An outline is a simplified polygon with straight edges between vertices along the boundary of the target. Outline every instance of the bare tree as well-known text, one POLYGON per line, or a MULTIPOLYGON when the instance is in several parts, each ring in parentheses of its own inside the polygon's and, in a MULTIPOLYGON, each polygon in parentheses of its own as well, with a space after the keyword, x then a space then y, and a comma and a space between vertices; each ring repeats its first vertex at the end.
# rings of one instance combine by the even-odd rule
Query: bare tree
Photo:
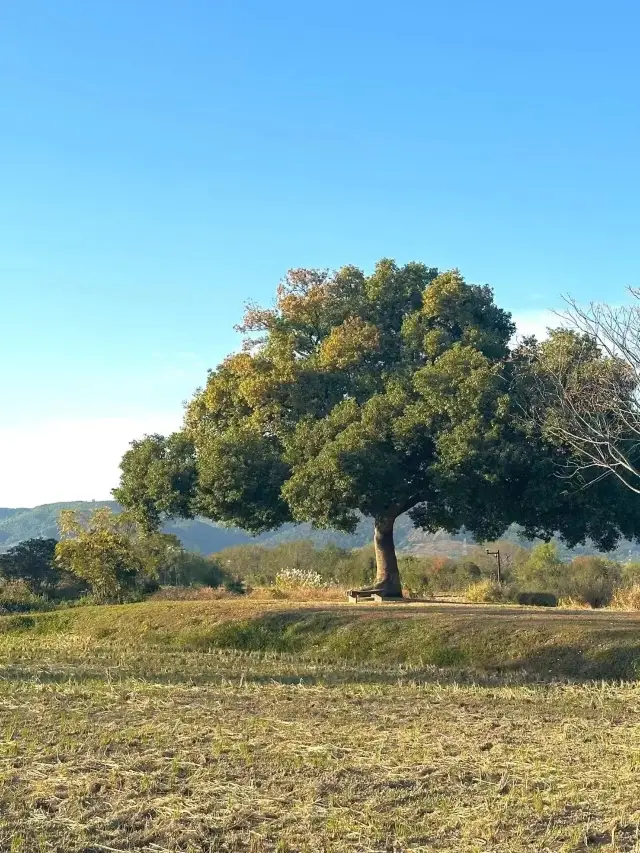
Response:
MULTIPOLYGON (((554 331, 548 343, 543 344, 543 369, 538 375, 537 415, 548 437, 568 447, 567 475, 588 484, 608 475, 616 476, 628 489, 640 494, 640 304, 617 306, 595 303, 583 308, 573 299, 567 298, 567 310, 559 314, 566 328, 554 331)), ((640 299, 640 291, 630 289, 634 299, 640 299)))

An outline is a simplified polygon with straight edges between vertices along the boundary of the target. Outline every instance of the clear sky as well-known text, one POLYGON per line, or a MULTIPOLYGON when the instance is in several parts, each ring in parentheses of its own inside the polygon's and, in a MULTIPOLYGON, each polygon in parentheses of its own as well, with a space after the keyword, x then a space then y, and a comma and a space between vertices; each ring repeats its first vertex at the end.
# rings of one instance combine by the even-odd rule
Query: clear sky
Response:
POLYGON ((169 430, 180 423, 182 403, 237 341, 232 330, 248 297, 267 303, 287 267, 356 264, 368 270, 381 255, 459 269, 470 281, 493 284, 498 302, 513 311, 524 329, 545 326, 545 310, 558 304, 561 291, 587 299, 622 300, 626 284, 640 284, 640 97, 639 6, 628 2, 371 0, 54 0, 2 0, 0 12, 0 506, 32 505, 55 500, 106 498, 117 480, 117 461, 131 439, 146 432, 169 430))

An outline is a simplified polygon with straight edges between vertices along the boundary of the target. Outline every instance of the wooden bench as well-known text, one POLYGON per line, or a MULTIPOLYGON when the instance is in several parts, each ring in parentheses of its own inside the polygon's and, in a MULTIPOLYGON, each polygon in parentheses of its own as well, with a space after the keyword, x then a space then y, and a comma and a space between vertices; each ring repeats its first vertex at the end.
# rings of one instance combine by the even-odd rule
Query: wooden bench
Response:
POLYGON ((357 603, 361 600, 372 601, 377 603, 390 602, 403 602, 407 600, 401 597, 394 597, 384 596, 379 593, 360 593, 356 590, 349 590, 347 594, 349 603, 357 603))

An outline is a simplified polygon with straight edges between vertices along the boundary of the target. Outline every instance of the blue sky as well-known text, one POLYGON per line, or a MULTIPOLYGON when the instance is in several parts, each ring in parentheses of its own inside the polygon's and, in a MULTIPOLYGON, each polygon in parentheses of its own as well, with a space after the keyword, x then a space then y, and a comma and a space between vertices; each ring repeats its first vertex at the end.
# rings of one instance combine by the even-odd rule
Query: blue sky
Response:
POLYGON ((625 285, 640 284, 640 211, 639 8, 631 2, 360 2, 137 0, 4 0, 0 13, 0 507, 106 496, 117 479, 117 462, 131 437, 179 425, 182 402, 237 342, 232 329, 247 298, 268 302, 287 267, 356 264, 368 270, 381 255, 460 269, 469 280, 493 284, 497 300, 527 329, 542 326, 563 291, 584 299, 623 300, 625 285))

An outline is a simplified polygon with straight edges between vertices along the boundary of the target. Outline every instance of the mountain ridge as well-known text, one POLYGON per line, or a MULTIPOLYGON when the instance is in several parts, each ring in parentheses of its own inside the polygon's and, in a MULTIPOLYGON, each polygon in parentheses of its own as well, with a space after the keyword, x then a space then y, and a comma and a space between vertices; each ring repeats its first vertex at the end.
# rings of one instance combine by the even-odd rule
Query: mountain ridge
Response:
MULTIPOLYGON (((209 555, 232 546, 252 543, 270 546, 303 539, 311 540, 318 546, 333 545, 349 549, 361 547, 372 542, 372 521, 364 518, 354 533, 348 534, 334 530, 318 530, 307 524, 286 524, 277 530, 254 536, 244 530, 220 525, 206 519, 199 518, 194 520, 174 519, 163 525, 164 532, 176 534, 186 549, 209 555)), ((57 518, 60 510, 69 508, 90 511, 99 507, 108 507, 118 512, 122 508, 114 501, 70 501, 45 504, 31 508, 0 508, 0 553, 28 538, 58 538, 57 518)), ((401 516, 396 523, 395 538, 398 552, 417 556, 436 555, 463 558, 476 543, 473 537, 464 533, 450 534, 441 531, 431 534, 415 528, 407 516, 401 516)), ((640 557, 640 544, 623 541, 610 556, 623 560, 640 557)), ((519 534, 517 528, 511 527, 502 538, 514 543, 532 547, 519 534)), ((565 556, 578 553, 597 553, 596 549, 587 545, 570 550, 561 545, 561 550, 565 556)))

